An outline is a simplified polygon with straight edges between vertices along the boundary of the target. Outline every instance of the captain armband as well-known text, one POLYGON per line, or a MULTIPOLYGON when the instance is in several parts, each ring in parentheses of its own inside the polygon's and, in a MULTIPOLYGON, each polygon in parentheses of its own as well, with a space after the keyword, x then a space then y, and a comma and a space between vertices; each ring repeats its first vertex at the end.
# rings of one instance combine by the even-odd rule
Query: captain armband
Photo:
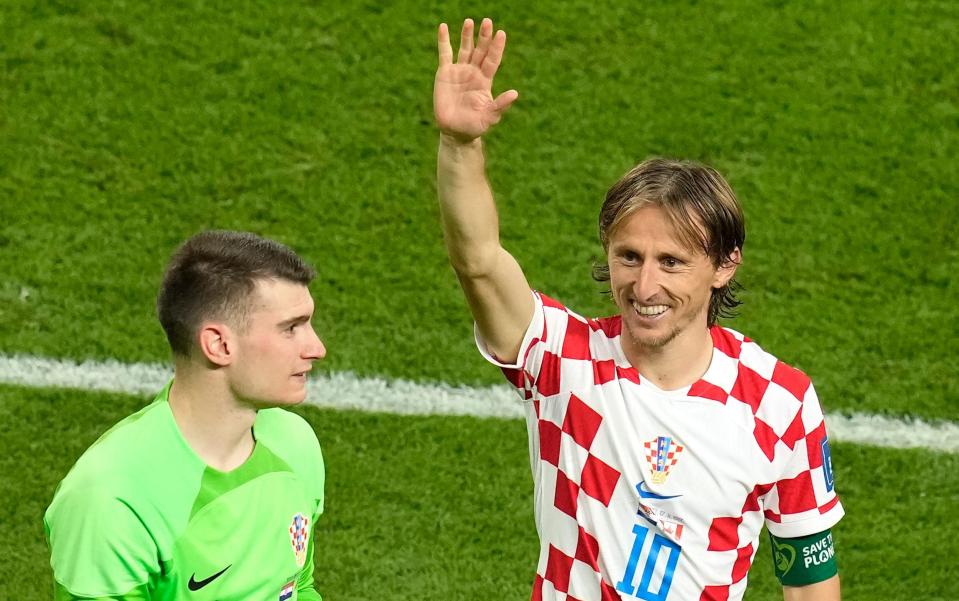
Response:
POLYGON ((838 570, 835 557, 835 553, 831 531, 827 530, 806 537, 796 538, 780 538, 770 534, 774 568, 778 579, 785 586, 802 586, 812 584, 826 580, 837 574, 838 570))

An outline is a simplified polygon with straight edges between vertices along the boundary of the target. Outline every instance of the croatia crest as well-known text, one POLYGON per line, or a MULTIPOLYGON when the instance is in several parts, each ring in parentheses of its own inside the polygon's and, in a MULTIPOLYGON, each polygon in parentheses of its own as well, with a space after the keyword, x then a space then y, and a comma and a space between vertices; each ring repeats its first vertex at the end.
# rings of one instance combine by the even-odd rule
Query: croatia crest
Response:
POLYGON ((309 518, 300 513, 298 513, 293 516, 289 530, 292 547, 295 555, 297 567, 303 567, 306 559, 306 552, 309 540, 309 518))
POLYGON ((644 443, 646 451, 646 458, 652 470, 652 479, 655 484, 662 484, 666 479, 670 470, 677 462, 680 454, 684 448, 681 444, 677 444, 671 437, 665 436, 660 436, 655 439, 644 443))

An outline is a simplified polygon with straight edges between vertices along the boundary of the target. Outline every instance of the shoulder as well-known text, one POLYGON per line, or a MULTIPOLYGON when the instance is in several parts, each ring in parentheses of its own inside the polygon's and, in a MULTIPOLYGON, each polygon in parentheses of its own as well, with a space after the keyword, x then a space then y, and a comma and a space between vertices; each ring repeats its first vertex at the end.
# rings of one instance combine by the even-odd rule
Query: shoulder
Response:
POLYGON ((776 396, 786 395, 801 403, 812 384, 808 375, 796 368, 785 363, 763 348, 756 342, 735 330, 714 325, 710 331, 715 349, 733 360, 737 374, 732 393, 740 400, 750 402, 759 400, 769 392, 776 396))
POLYGON ((97 531, 109 530, 118 523, 118 519, 135 513, 135 509, 123 497, 109 481, 92 478, 79 478, 70 480, 64 480, 58 488, 51 503, 44 516, 44 521, 49 531, 54 527, 80 521, 96 526, 91 528, 97 531))
POLYGON ((60 490, 80 489, 103 490, 123 488, 124 484, 143 473, 145 466, 162 454, 162 447, 157 447, 163 435, 162 428, 157 428, 166 407, 165 403, 155 401, 139 411, 126 417, 102 434, 78 459, 60 485, 60 490))
POLYGON ((537 300, 537 304, 541 306, 544 320, 562 328, 561 335, 565 338, 579 337, 585 339, 612 339, 620 336, 622 327, 622 318, 618 315, 600 318, 587 318, 569 308, 560 302, 536 290, 534 294, 537 300))
POLYGON ((87 449, 59 484, 46 514, 49 527, 79 529, 87 535, 96 531, 115 532, 117 528, 132 531, 138 528, 144 528, 158 534, 183 523, 188 519, 190 507, 205 466, 188 448, 178 433, 168 403, 157 401, 116 424, 87 449))
POLYGON ((295 413, 282 408, 272 408, 259 411, 255 425, 257 438, 267 443, 269 447, 289 461, 291 457, 310 457, 322 460, 319 441, 311 425, 303 418, 295 413))
POLYGON ((263 409, 258 413, 255 429, 258 441, 263 443, 268 449, 285 463, 296 477, 316 499, 316 512, 322 513, 325 484, 325 465, 318 439, 311 425, 299 415, 282 408, 263 409))
POLYGON ((281 435, 291 436, 298 440, 309 440, 316 441, 316 436, 310 424, 302 416, 283 408, 270 408, 259 411, 256 421, 257 435, 264 434, 271 436, 281 435))
POLYGON ((751 430, 759 449, 771 463, 787 449, 791 452, 799 448, 796 443, 802 439, 810 428, 805 422, 821 420, 821 412, 809 377, 801 371, 783 362, 749 338, 732 329, 715 326, 710 330, 716 351, 713 359, 722 367, 709 375, 723 385, 714 387, 729 410, 741 416, 747 429, 751 430))

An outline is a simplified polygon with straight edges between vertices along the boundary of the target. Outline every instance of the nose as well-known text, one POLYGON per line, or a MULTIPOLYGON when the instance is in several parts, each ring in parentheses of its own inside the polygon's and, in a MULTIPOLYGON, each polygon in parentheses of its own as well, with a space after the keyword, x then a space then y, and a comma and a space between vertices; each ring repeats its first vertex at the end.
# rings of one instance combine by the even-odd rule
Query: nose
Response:
POLYGON ((659 291, 658 274, 656 266, 653 262, 647 261, 639 268, 634 285, 634 293, 638 301, 643 302, 655 297, 659 291))
POLYGON ((326 355, 326 348, 312 327, 309 328, 310 334, 310 338, 304 350, 304 358, 312 360, 316 360, 323 359, 326 355))

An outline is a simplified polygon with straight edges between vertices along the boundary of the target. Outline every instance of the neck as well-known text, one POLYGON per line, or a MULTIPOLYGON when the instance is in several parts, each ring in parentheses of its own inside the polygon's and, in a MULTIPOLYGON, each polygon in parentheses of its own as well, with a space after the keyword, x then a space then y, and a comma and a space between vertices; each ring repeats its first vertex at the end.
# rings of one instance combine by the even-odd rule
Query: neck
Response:
POLYGON ((624 327, 622 345, 626 357, 642 376, 659 388, 666 390, 674 390, 691 385, 704 375, 711 362, 713 346, 712 339, 708 328, 700 328, 688 327, 674 338, 661 346, 646 346, 632 340, 624 327))
POLYGON ((252 429, 256 416, 256 409, 239 401, 229 388, 221 370, 211 369, 183 359, 176 362, 174 380, 169 393, 169 402, 174 419, 181 433, 193 451, 209 466, 221 471, 230 471, 238 467, 250 457, 255 444, 252 429))

